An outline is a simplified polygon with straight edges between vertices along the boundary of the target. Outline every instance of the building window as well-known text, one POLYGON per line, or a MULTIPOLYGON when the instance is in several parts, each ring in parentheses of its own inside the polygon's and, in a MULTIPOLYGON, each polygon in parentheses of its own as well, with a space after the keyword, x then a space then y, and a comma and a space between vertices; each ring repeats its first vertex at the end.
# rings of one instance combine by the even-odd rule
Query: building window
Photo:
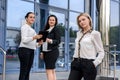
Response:
POLYGON ((64 3, 63 0, 56 0, 58 1, 54 0, 39 0, 40 3, 48 4, 48 5, 57 7, 67 9, 68 1, 69 0, 64 0, 64 3))
POLYGON ((84 0, 77 0, 73 1, 75 0, 70 0, 70 10, 79 11, 80 12, 84 12, 84 0))
POLYGON ((120 21, 119 20, 120 16, 119 18, 120 14, 119 16, 120 12, 119 14, 120 10, 119 12, 119 6, 120 4, 119 3, 115 1, 111 1, 111 7, 110 5, 111 10, 110 14, 111 12, 110 17, 110 44, 116 44, 117 46, 117 50, 120 50, 120 22, 119 24, 120 21))
POLYGON ((20 27, 22 23, 23 20, 25 20, 24 16, 25 16, 27 12, 31 11, 34 12, 34 4, 29 2, 18 0, 12 0, 12 3, 11 0, 8 0, 8 1, 7 5, 8 3, 7 10, 7 26, 16 27, 20 27))

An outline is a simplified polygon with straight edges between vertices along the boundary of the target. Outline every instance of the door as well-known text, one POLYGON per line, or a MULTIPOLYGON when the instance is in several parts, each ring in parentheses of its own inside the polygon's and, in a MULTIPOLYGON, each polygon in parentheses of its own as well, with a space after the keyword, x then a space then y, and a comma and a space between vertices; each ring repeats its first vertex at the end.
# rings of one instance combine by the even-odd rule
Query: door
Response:
MULTIPOLYGON (((40 10, 40 21, 41 22, 36 22, 39 24, 40 23, 40 25, 39 29, 42 30, 43 30, 44 26, 46 22, 47 17, 52 14, 53 14, 54 16, 55 14, 58 19, 58 25, 56 25, 60 28, 61 34, 61 42, 59 46, 59 57, 56 63, 56 70, 61 71, 62 70, 66 70, 66 66, 68 66, 67 63, 67 57, 66 57, 68 52, 67 45, 68 39, 67 41, 67 36, 68 28, 67 30, 68 26, 67 28, 66 14, 67 12, 61 9, 49 8, 50 9, 47 8, 43 9, 42 7, 40 10)), ((41 58, 40 60, 40 57, 37 58, 38 55, 39 57, 39 48, 35 59, 34 64, 37 64, 32 66, 34 67, 32 68, 36 68, 36 71, 44 71, 45 69, 44 70, 45 66, 44 62, 41 58)))

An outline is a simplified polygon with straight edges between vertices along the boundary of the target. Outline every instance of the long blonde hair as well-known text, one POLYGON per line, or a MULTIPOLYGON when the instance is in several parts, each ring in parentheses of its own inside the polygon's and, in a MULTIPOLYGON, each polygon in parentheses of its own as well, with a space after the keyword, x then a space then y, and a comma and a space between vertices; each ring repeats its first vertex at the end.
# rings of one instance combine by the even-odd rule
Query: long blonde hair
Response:
POLYGON ((79 29, 83 29, 82 28, 79 23, 79 17, 84 16, 88 18, 90 22, 89 24, 91 28, 91 31, 93 27, 92 26, 92 19, 88 13, 82 13, 78 15, 77 20, 77 24, 79 27, 79 29))

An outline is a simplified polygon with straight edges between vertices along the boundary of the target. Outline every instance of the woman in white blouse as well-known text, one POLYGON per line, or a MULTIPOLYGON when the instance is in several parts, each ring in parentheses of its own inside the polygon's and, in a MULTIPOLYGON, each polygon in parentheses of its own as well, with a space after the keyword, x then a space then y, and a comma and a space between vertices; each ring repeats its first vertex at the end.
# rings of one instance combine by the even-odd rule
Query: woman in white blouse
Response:
POLYGON ((101 38, 100 32, 93 30, 92 29, 92 20, 90 16, 86 13, 81 13, 77 18, 77 23, 79 27, 80 30, 77 32, 77 36, 75 42, 75 49, 73 57, 73 60, 71 64, 71 69, 70 73, 69 78, 68 80, 82 80, 80 79, 84 78, 84 80, 95 80, 96 78, 97 71, 96 68, 102 61, 102 60, 104 57, 104 50, 101 38))
POLYGON ((41 42, 37 43, 36 44, 36 39, 38 39, 42 37, 42 35, 37 35, 35 31, 32 27, 32 23, 33 24, 35 20, 35 16, 33 12, 28 12, 25 17, 26 22, 21 28, 21 41, 19 47, 19 53, 18 54, 20 62, 20 69, 19 80, 29 80, 29 76, 30 70, 32 66, 34 57, 34 50, 36 49, 36 45, 37 47, 40 43, 41 42))

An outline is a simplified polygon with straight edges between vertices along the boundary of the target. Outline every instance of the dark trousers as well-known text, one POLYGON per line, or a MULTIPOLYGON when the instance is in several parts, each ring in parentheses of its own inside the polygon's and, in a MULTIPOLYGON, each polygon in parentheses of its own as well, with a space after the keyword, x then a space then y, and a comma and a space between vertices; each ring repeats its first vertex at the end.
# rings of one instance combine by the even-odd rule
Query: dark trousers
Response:
POLYGON ((71 64, 71 69, 70 73, 69 78, 68 80, 82 80, 80 79, 84 78, 84 80, 95 80, 96 79, 96 75, 97 71, 92 61, 94 60, 82 59, 78 60, 78 58, 77 58, 73 60, 71 64))
POLYGON ((34 50, 26 48, 22 48, 24 47, 20 48, 19 47, 18 57, 19 55, 20 65, 20 69, 19 80, 29 80, 29 76, 31 68, 33 63, 34 55, 34 50))

